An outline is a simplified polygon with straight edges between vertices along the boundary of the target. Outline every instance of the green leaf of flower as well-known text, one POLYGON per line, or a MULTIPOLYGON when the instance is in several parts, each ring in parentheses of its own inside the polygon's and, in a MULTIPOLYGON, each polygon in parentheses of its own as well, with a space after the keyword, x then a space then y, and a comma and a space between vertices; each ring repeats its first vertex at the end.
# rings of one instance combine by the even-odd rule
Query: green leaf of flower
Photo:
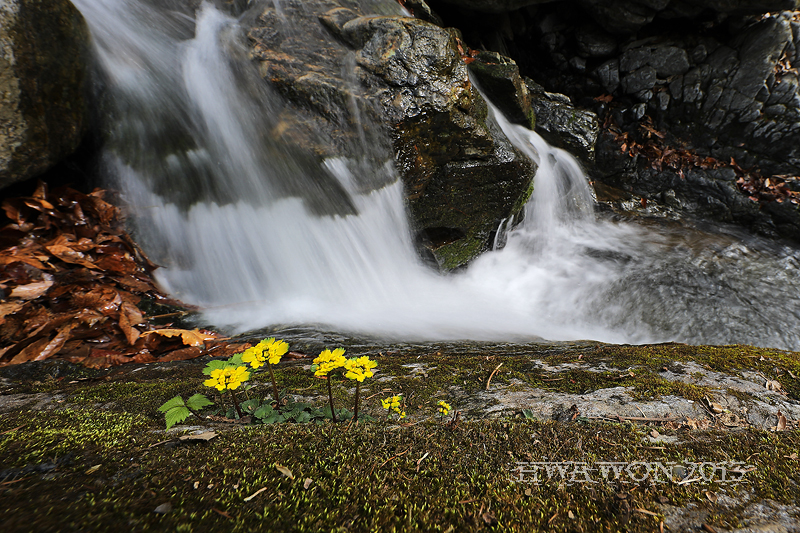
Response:
POLYGON ((305 423, 310 422, 311 418, 310 414, 306 411, 300 411, 300 412, 296 414, 293 418, 298 423, 305 423))
POLYGON ((217 360, 212 360, 206 365, 202 372, 206 375, 211 375, 212 371, 225 368, 229 364, 225 361, 217 360))
POLYGON ((174 407, 166 412, 165 414, 167 429, 170 429, 175 424, 183 421, 191 415, 191 413, 187 407, 182 405, 180 406, 174 407))
POLYGON ((205 395, 197 393, 186 400, 186 406, 190 409, 198 411, 208 406, 213 405, 213 402, 206 397, 205 395))
POLYGON ((248 364, 242 361, 242 359, 244 352, 240 353, 236 353, 227 360, 227 364, 233 366, 248 366, 248 364))
POLYGON ((167 413, 166 412, 175 407, 181 406, 185 405, 182 397, 179 395, 169 400, 160 407, 159 406, 159 411, 167 413))
POLYGON ((244 411, 248 412, 252 412, 259 408, 261 401, 257 399, 251 399, 245 401, 240 404, 240 408, 244 411))
POLYGON ((253 414, 253 416, 260 419, 264 419, 268 418, 274 414, 274 410, 271 405, 265 404, 259 407, 253 414))

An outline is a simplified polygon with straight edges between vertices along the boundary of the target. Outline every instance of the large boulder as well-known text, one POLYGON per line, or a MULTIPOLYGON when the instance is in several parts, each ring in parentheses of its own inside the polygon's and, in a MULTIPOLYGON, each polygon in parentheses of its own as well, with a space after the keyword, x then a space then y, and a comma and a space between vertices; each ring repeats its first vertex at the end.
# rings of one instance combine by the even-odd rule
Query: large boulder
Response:
MULTIPOLYGON (((504 220, 519 214, 532 189, 533 164, 516 150, 493 121, 484 100, 469 80, 466 64, 460 53, 457 33, 427 22, 390 13, 388 4, 365 2, 363 8, 350 1, 321 0, 281 2, 280 12, 271 5, 247 21, 253 58, 259 63, 262 76, 295 106, 279 122, 274 134, 308 147, 323 158, 341 154, 372 172, 359 172, 360 176, 374 173, 392 154, 404 183, 419 250, 445 271, 457 268, 492 246, 495 232, 504 220), (384 13, 371 14, 369 10, 383 5, 384 13)), ((363 189, 381 184, 359 183, 363 189)))
POLYGON ((89 55, 89 35, 82 16, 68 0, 4 0, 0 5, 0 188, 41 173, 77 148, 87 128, 85 93, 87 62, 89 55))

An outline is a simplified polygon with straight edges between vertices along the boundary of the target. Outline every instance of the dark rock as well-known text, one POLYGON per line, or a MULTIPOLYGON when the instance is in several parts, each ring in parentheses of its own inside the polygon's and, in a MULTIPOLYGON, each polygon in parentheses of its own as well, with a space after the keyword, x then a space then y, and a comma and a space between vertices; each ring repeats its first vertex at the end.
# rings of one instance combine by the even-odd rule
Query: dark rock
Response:
POLYGON ((607 92, 611 93, 615 91, 619 85, 620 80, 619 77, 619 62, 616 58, 603 63, 595 72, 595 75, 607 92))
POLYGON ((569 98, 564 95, 546 92, 532 80, 526 80, 531 94, 531 104, 536 116, 536 126, 535 131, 551 144, 564 149, 576 156, 585 164, 594 163, 595 149, 599 128, 597 116, 592 112, 573 106, 569 98))
POLYGON ((614 37, 596 26, 587 25, 579 29, 576 33, 576 40, 578 49, 578 53, 585 57, 607 57, 613 54, 617 48, 617 42, 614 37))
POLYGON ((515 10, 520 8, 537 4, 552 2, 554 0, 440 0, 442 3, 449 4, 463 8, 486 13, 501 13, 515 10))
POLYGON ((87 129, 87 115, 85 97, 85 84, 89 52, 89 34, 82 16, 68 0, 8 0, 0 6, 0 135, 0 187, 38 175, 77 149, 87 129))
MULTIPOLYGON (((379 167, 392 152, 405 187, 414 229, 421 252, 445 270, 460 267, 491 246, 492 236, 500 221, 520 211, 531 190, 532 164, 513 147, 489 117, 486 103, 469 80, 466 63, 460 55, 456 32, 419 20, 400 16, 368 15, 353 2, 338 2, 334 0, 302 1, 282 1, 282 16, 288 18, 292 28, 304 28, 302 38, 281 30, 286 25, 271 7, 244 21, 248 25, 252 51, 263 76, 294 104, 296 113, 282 118, 280 136, 306 147, 325 158, 340 153, 350 158, 374 160, 373 167, 379 167)), ((510 61, 494 70, 499 87, 514 88, 511 72, 517 69, 510 61)), ((517 105, 525 105, 525 87, 520 81, 515 84, 521 88, 517 105)))
POLYGON ((654 87, 657 78, 655 69, 649 66, 645 66, 632 72, 621 79, 621 88, 625 93, 632 94, 645 90, 651 89, 654 87))
POLYGON ((528 88, 520 75, 519 70, 515 62, 495 52, 481 51, 469 65, 469 69, 475 77, 480 87, 489 100, 497 105, 509 121, 524 125, 529 128, 534 129, 536 118, 532 111, 528 88))
POLYGON ((685 50, 676 46, 662 45, 656 45, 630 49, 624 52, 620 59, 619 67, 622 72, 627 72, 635 70, 645 66, 650 66, 654 68, 658 77, 663 78, 680 74, 684 74, 689 68, 688 56, 685 50))

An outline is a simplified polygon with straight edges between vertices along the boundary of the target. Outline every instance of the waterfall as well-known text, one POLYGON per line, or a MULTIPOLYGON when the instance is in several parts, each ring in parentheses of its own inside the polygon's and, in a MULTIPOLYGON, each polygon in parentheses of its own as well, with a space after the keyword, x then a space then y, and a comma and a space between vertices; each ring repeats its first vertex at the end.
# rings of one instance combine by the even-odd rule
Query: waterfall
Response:
POLYGON ((345 157, 329 158, 322 165, 270 134, 284 105, 252 72, 234 67, 230 57, 244 54, 237 21, 206 3, 195 13, 157 8, 146 0, 73 0, 88 21, 96 44, 108 136, 105 170, 130 206, 136 239, 162 268, 157 271, 158 282, 175 297, 200 307, 208 322, 239 332, 280 324, 305 324, 396 339, 556 340, 593 339, 611 342, 682 341, 692 343, 748 343, 800 350, 800 263, 796 251, 725 235, 713 236, 678 228, 651 229, 596 218, 591 190, 577 162, 565 152, 550 147, 534 132, 510 124, 494 109, 495 118, 511 141, 540 165, 523 226, 510 230, 511 220, 498 227, 497 249, 479 258, 463 273, 443 276, 428 269, 416 257, 404 205, 402 185, 385 153, 386 165, 373 168, 365 185, 363 167, 345 157))

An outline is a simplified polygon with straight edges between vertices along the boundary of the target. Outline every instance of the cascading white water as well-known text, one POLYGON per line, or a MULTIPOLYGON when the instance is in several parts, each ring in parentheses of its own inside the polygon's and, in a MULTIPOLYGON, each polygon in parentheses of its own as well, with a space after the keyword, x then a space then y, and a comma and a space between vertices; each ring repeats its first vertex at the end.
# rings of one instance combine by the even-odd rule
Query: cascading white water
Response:
POLYGON ((283 105, 250 73, 233 70, 227 55, 240 53, 236 21, 206 4, 196 14, 165 11, 135 0, 74 0, 89 22, 96 44, 110 103, 108 168, 133 209, 137 238, 160 265, 159 282, 176 297, 201 307, 211 323, 241 331, 279 324, 309 324, 405 339, 594 339, 613 342, 678 341, 697 343, 745 342, 800 350, 800 288, 797 253, 787 249, 761 248, 724 236, 710 238, 686 231, 654 232, 638 226, 595 220, 591 191, 576 161, 563 151, 552 149, 534 133, 495 117, 514 144, 539 163, 534 194, 526 209, 526 225, 508 233, 506 247, 481 256, 466 272, 442 277, 423 266, 415 255, 404 207, 402 186, 395 177, 385 186, 389 165, 366 187, 350 173, 347 159, 330 159, 321 168, 264 134, 283 105))

